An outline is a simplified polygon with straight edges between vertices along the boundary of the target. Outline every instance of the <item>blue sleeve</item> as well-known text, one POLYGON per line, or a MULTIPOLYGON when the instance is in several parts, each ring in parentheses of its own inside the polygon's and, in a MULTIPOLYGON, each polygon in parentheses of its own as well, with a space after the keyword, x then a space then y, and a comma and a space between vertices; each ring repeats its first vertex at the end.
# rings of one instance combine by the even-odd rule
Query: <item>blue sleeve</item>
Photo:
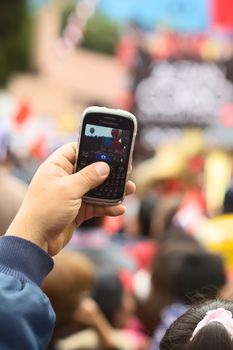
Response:
POLYGON ((49 273, 53 266, 53 260, 44 251, 34 244, 26 240, 12 236, 2 236, 0 239, 0 350, 41 350, 46 349, 52 334, 55 318, 54 312, 48 299, 40 288, 43 279, 49 273))

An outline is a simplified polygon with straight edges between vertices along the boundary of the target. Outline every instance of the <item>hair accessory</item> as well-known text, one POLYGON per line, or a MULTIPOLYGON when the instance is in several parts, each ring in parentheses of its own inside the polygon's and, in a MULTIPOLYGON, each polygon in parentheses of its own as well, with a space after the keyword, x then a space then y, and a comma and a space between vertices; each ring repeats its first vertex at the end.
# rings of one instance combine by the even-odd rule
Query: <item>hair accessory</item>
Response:
POLYGON ((211 310, 207 312, 205 317, 198 323, 190 339, 190 342, 194 337, 201 329, 209 324, 209 323, 214 322, 218 322, 222 324, 224 326, 228 333, 231 338, 233 338, 233 322, 232 313, 229 311, 223 308, 219 308, 217 309, 211 310))

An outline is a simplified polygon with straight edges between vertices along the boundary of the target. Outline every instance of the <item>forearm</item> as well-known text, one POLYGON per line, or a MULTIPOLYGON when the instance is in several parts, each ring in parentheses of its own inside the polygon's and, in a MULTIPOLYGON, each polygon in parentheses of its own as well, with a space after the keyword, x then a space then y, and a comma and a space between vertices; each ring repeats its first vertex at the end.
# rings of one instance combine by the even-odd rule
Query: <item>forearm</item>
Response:
POLYGON ((23 349, 45 349, 50 339, 55 318, 53 310, 48 299, 44 294, 39 287, 43 279, 49 272, 52 268, 53 264, 52 259, 42 250, 30 242, 16 237, 4 236, 0 238, 0 334, 1 344, 6 350, 23 349))
POLYGON ((35 220, 30 220, 33 215, 32 210, 29 210, 25 209, 23 205, 22 205, 14 219, 7 230, 5 236, 12 236, 24 239, 29 241, 33 243, 43 250, 47 253, 48 253, 48 244, 44 236, 38 229, 38 224, 36 225, 37 221, 35 220))

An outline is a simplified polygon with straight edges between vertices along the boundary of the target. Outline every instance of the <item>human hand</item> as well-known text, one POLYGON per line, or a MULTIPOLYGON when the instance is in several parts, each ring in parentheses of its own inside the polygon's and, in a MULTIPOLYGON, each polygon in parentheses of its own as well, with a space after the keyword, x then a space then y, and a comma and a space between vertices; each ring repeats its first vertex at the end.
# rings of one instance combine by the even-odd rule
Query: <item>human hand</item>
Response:
POLYGON ((82 300, 78 306, 78 307, 74 314, 74 318, 76 322, 84 324, 88 326, 94 327, 98 325, 99 321, 99 319, 104 316, 103 315, 97 303, 92 299, 88 297, 87 297, 82 300))
POLYGON ((114 332, 112 327, 109 322, 106 318, 96 302, 92 299, 87 297, 82 300, 77 309, 74 313, 74 321, 79 324, 81 323, 87 326, 95 329, 99 337, 100 347, 102 349, 108 349, 115 348, 114 332))
MULTIPOLYGON (((20 237, 31 241, 39 246, 52 256, 56 255, 69 241, 75 228, 80 225, 83 221, 95 216, 115 216, 122 215, 126 208, 121 204, 113 206, 103 206, 82 202, 82 196, 90 190, 103 182, 109 174, 109 168, 107 164, 102 162, 98 162, 90 165, 78 172, 73 174, 73 170, 76 156, 76 144, 72 143, 63 146, 57 150, 39 167, 30 184, 24 200, 15 218, 8 229, 6 235, 11 235, 20 237)), ((129 181, 127 185, 127 189, 126 194, 132 194, 135 189, 135 185, 129 181)))

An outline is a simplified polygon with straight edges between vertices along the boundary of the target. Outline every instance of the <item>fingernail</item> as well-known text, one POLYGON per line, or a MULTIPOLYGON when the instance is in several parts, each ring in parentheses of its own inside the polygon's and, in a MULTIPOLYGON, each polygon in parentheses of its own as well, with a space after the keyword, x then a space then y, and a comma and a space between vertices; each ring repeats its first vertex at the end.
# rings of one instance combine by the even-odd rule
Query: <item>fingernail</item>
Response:
POLYGON ((97 163, 95 167, 95 168, 97 172, 100 176, 104 176, 108 174, 109 172, 109 167, 106 163, 102 162, 98 163, 97 163))

